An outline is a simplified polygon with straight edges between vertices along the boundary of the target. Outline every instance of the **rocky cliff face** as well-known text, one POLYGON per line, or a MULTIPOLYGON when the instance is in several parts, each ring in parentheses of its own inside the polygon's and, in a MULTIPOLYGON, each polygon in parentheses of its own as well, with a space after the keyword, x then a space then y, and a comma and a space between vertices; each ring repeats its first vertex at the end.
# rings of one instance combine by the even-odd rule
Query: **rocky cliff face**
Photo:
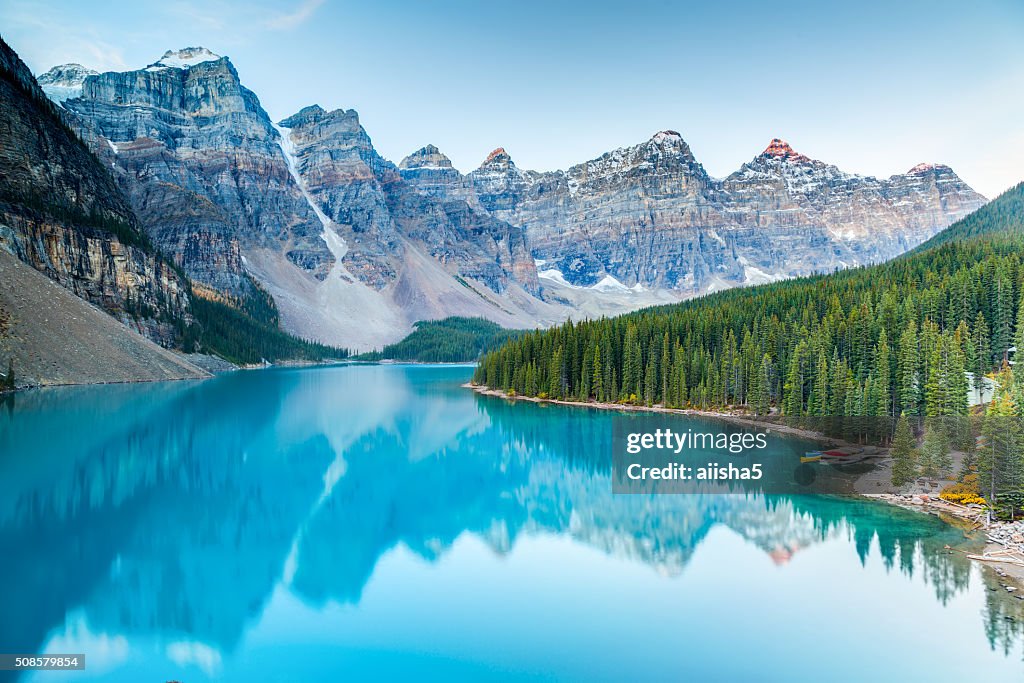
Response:
POLYGON ((336 225, 349 248, 344 258, 348 271, 375 289, 383 289, 398 278, 409 248, 425 252, 443 265, 452 275, 477 279, 494 293, 501 293, 515 280, 529 291, 537 291, 535 270, 521 230, 495 218, 478 207, 470 206, 462 197, 471 196, 471 188, 436 149, 426 148, 404 162, 404 171, 377 155, 354 110, 327 112, 314 105, 281 122, 295 146, 298 173, 317 204, 336 225), (424 190, 418 192, 408 178, 424 190), (449 185, 445 178, 452 178, 456 184, 449 185))
POLYGON ((136 217, 110 175, 68 126, 61 112, 48 100, 25 65, 7 45, 0 40, 0 117, 4 122, 0 137, 0 246, 80 296, 167 345, 174 342, 172 319, 185 320, 188 316, 187 284, 169 267, 157 258, 136 217))
MULTIPOLYGON (((524 228, 544 284, 609 291, 668 290, 682 296, 884 260, 910 249, 985 202, 946 166, 922 164, 903 174, 884 179, 853 175, 798 153, 782 140, 773 140, 763 153, 723 180, 710 178, 678 133, 664 130, 640 145, 619 149, 563 172, 539 173, 519 169, 503 148, 495 149, 478 169, 466 175, 479 202, 494 215, 524 228)), ((446 188, 461 188, 464 179, 445 170, 444 175, 413 180, 430 196, 443 196, 446 188)))
MULTIPOLYGON (((457 188, 437 199, 414 188, 397 167, 377 154, 355 111, 337 110, 328 112, 314 104, 279 122, 283 150, 297 183, 322 222, 327 243, 339 263, 313 297, 327 309, 318 321, 307 320, 283 307, 284 317, 311 336, 342 335, 349 347, 368 348, 405 334, 416 320, 456 315, 482 315, 509 325, 528 325, 560 318, 535 296, 539 289, 535 268, 521 229, 496 219, 478 206, 459 199, 457 188)), ((261 279, 277 280, 280 268, 263 258, 249 263, 261 279)), ((287 301, 290 293, 270 287, 276 298, 287 301)), ((472 189, 463 181, 463 193, 472 189)))
POLYGON ((882 179, 849 174, 798 153, 782 140, 773 140, 763 153, 724 180, 710 178, 678 133, 665 130, 639 145, 614 151, 563 172, 539 174, 518 169, 502 149, 497 150, 469 177, 482 204, 496 215, 525 228, 532 253, 539 259, 542 278, 584 287, 615 287, 667 289, 686 295, 884 260, 913 247, 985 202, 946 166, 920 165, 905 174, 882 179))
POLYGON ((399 172, 402 178, 419 192, 429 197, 442 200, 457 199, 465 202, 475 210, 483 210, 483 206, 479 203, 473 183, 454 168, 450 160, 435 145, 427 145, 403 159, 399 165, 399 172))
MULTIPOLYGON (((200 47, 168 52, 146 69, 90 75, 82 79, 80 96, 65 99, 62 105, 76 117, 86 138, 119 175, 134 207, 155 242, 197 281, 239 295, 246 289, 242 256, 247 249, 269 249, 283 253, 289 261, 315 278, 324 279, 333 259, 320 236, 322 228, 290 175, 280 149, 279 136, 253 93, 242 86, 231 62, 200 47)), ((69 67, 58 67, 42 77, 59 83, 69 67)))

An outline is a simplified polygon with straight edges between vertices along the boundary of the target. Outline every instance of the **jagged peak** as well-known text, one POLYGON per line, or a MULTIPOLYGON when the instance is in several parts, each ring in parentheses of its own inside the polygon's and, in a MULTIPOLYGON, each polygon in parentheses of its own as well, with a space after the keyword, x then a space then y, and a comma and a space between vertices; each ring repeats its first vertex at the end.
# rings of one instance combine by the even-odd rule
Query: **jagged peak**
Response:
POLYGON ((280 126, 287 128, 294 128, 301 125, 326 121, 343 121, 349 126, 359 127, 359 115, 354 109, 348 110, 341 108, 328 112, 318 104, 314 104, 302 108, 294 114, 278 122, 280 126))
POLYGON ((294 114, 278 122, 278 125, 285 127, 293 127, 289 122, 297 120, 303 120, 321 118, 326 112, 319 104, 313 104, 302 108, 294 114))
POLYGON ((452 168, 452 164, 449 158, 445 155, 434 144, 429 144, 412 153, 403 159, 399 165, 400 169, 437 168, 448 169, 452 168))
POLYGON ((487 157, 484 162, 485 164, 490 163, 497 160, 506 160, 511 161, 511 158, 503 147, 498 147, 491 152, 487 157))
POLYGON ((481 165, 481 168, 488 167, 514 167, 515 165, 510 156, 503 147, 498 147, 489 154, 481 165))
POLYGON ((49 83, 56 83, 61 81, 74 82, 81 82, 85 78, 92 75, 98 75, 99 72, 84 66, 78 63, 68 63, 66 64, 56 65, 43 74, 36 79, 40 84, 49 83))
POLYGON ((187 47, 177 50, 167 50, 159 60, 147 67, 150 70, 166 68, 188 69, 199 64, 222 59, 223 58, 204 47, 187 47))
POLYGON ((909 170, 905 175, 919 175, 933 171, 940 172, 950 172, 953 170, 948 166, 943 164, 929 163, 919 163, 909 170))
POLYGON ((672 130, 664 130, 657 133, 651 137, 651 141, 658 142, 670 141, 674 142, 678 141, 681 142, 682 138, 679 132, 672 130))
POLYGON ((797 153, 785 140, 778 138, 773 138, 765 150, 761 154, 762 157, 771 157, 783 160, 798 162, 808 162, 812 160, 805 155, 797 153))
POLYGON ((69 63, 55 66, 37 78, 37 82, 47 96, 54 102, 62 106, 65 101, 72 98, 81 97, 84 83, 88 77, 98 75, 98 72, 76 63, 69 63))

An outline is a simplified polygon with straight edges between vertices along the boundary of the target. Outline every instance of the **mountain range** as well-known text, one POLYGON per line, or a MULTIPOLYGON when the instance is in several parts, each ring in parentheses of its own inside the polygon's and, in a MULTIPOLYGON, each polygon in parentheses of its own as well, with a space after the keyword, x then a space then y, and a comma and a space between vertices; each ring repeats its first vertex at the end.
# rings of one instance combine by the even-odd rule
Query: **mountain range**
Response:
POLYGON ((274 298, 284 328, 295 335, 363 351, 403 337, 416 321, 456 315, 481 316, 515 329, 546 326, 568 318, 594 317, 687 298, 722 289, 881 261, 914 247, 986 202, 945 165, 923 164, 885 180, 852 174, 800 154, 778 138, 733 174, 721 179, 709 176, 678 132, 662 131, 640 144, 615 150, 564 171, 541 172, 519 169, 505 150, 496 148, 478 168, 464 175, 432 144, 394 164, 377 153, 356 111, 308 106, 275 124, 229 60, 202 47, 169 51, 144 69, 99 73, 75 64, 57 66, 37 81, 114 180, 148 240, 198 285, 243 300, 262 288, 274 298))

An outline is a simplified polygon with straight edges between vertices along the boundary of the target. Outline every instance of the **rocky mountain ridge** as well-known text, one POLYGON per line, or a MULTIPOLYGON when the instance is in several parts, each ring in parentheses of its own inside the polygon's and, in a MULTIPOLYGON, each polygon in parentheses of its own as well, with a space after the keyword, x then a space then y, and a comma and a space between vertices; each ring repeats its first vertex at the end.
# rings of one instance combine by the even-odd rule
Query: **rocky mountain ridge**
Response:
POLYGON ((315 278, 324 279, 333 259, 319 235, 321 226, 293 182, 280 151, 278 135, 254 93, 243 87, 231 62, 200 47, 168 52, 147 68, 126 72, 108 72, 84 78, 80 97, 63 100, 63 105, 83 130, 83 136, 121 180, 135 209, 153 240, 195 280, 231 294, 245 294, 246 284, 242 255, 244 249, 270 249, 281 253, 301 270, 315 278))
POLYGON ((944 165, 922 165, 886 180, 854 175, 796 152, 780 138, 726 179, 711 178, 678 132, 665 130, 637 145, 620 148, 566 170, 542 173, 518 168, 505 150, 497 147, 477 170, 462 175, 436 146, 426 145, 396 165, 380 156, 354 110, 327 111, 313 104, 275 125, 228 60, 202 47, 169 51, 143 70, 94 74, 77 64, 57 67, 41 77, 53 99, 62 103, 76 128, 120 179, 152 239, 196 280, 227 293, 243 294, 250 273, 275 297, 289 332, 362 350, 402 337, 416 320, 477 314, 512 327, 535 327, 566 319, 616 313, 727 288, 880 261, 913 247, 985 201, 944 165))
POLYGON ((525 228, 532 253, 542 262, 541 277, 583 287, 605 286, 612 281, 629 288, 666 289, 688 296, 735 285, 752 284, 881 261, 902 253, 982 205, 986 200, 961 181, 946 165, 924 164, 886 179, 854 175, 799 153, 779 138, 771 141, 765 151, 724 179, 713 179, 697 161, 679 133, 664 130, 643 143, 613 151, 565 171, 538 173, 519 169, 502 147, 493 151, 479 168, 467 174, 482 204, 495 215, 525 228))
MULTIPOLYGON (((119 179, 152 239, 198 282, 233 295, 245 295, 247 274, 255 275, 277 300, 286 328, 300 335, 365 350, 405 335, 417 320, 457 314, 483 315, 509 326, 530 326, 563 320, 568 312, 541 301, 535 267, 521 230, 494 218, 477 204, 455 197, 427 198, 406 182, 396 166, 376 153, 355 112, 307 107, 275 126, 228 60, 201 47, 172 51, 142 70, 86 75, 79 96, 60 100, 72 123, 119 179)), ((67 89, 72 67, 57 67, 43 79, 67 89)), ((67 94, 62 90, 51 93, 55 100, 67 94)))

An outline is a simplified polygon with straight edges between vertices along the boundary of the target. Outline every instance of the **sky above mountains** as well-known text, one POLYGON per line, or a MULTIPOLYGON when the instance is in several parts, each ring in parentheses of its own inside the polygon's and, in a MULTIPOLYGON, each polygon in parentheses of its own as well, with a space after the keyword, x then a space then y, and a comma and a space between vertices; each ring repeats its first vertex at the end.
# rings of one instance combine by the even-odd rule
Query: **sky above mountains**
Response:
POLYGON ((692 3, 640 0, 627 3, 534 1, 484 3, 449 0, 369 3, 344 0, 165 0, 151 3, 114 0, 102 4, 37 0, 6 0, 0 7, 3 36, 38 75, 58 63, 77 62, 100 71, 139 68, 158 60, 165 50, 200 44, 232 59, 245 85, 254 90, 275 121, 309 104, 356 109, 379 151, 394 162, 429 142, 436 145, 464 172, 474 169, 494 147, 503 146, 521 168, 562 169, 620 146, 636 144, 662 129, 679 130, 711 175, 726 176, 761 151, 773 137, 786 138, 799 152, 836 164, 847 171, 879 176, 904 172, 919 162, 944 162, 989 198, 1024 178, 1024 4, 1017 0, 863 2, 851 3, 737 1, 692 3))

